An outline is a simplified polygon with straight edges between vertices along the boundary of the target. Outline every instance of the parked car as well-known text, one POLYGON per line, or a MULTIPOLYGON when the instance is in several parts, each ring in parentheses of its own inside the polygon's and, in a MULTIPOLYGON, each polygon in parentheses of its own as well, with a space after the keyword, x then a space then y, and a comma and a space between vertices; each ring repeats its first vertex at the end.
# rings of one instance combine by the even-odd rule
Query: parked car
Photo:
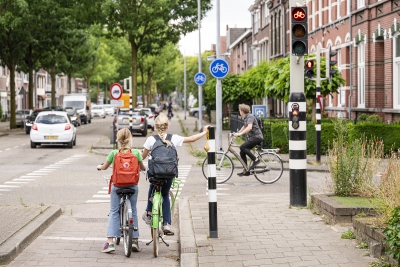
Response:
POLYGON ((98 116, 102 118, 105 118, 106 117, 106 113, 104 107, 100 105, 92 105, 91 112, 92 110, 92 118, 98 116))
MULTIPOLYGON (((198 117, 199 113, 199 109, 200 111, 199 107, 193 107, 195 108, 191 108, 189 111, 189 115, 196 117, 198 117)), ((202 114, 204 114, 206 110, 206 108, 204 105, 202 109, 202 114)))
MULTIPOLYGON (((143 113, 143 115, 138 111, 132 111, 132 133, 141 133, 143 137, 144 136, 147 136, 147 120, 145 115, 143 113)), ((123 128, 129 128, 130 119, 129 108, 120 108, 122 109, 118 109, 118 114, 114 119, 115 126, 117 127, 117 131, 123 128)))
POLYGON ((72 107, 67 107, 65 108, 67 113, 70 117, 71 121, 74 125, 76 127, 81 125, 81 120, 79 115, 76 109, 72 107))
POLYGON ((16 113, 16 126, 19 127, 24 127, 27 117, 31 115, 33 111, 32 109, 24 109, 20 110, 17 110, 16 113))
POLYGON ((26 120, 25 124, 25 128, 26 134, 30 134, 31 127, 33 124, 36 118, 39 113, 40 112, 44 110, 42 109, 35 109, 32 113, 26 120))
POLYGON ((36 148, 37 145, 50 144, 66 144, 69 149, 76 145, 76 129, 65 111, 41 111, 37 116, 34 123, 31 128, 30 135, 31 144, 31 148, 36 148))
POLYGON ((138 111, 141 112, 141 115, 145 115, 147 118, 147 128, 151 128, 154 132, 155 116, 151 110, 150 108, 142 108, 140 109, 134 109, 134 111, 138 111))
POLYGON ((135 108, 143 108, 143 102, 139 101, 137 103, 137 107, 135 108))
POLYGON ((49 106, 51 107, 46 107, 42 110, 48 111, 52 110, 53 111, 66 111, 64 107, 60 106, 49 106))
POLYGON ((107 115, 113 116, 115 112, 115 108, 108 104, 104 105, 101 106, 103 106, 105 111, 107 115))

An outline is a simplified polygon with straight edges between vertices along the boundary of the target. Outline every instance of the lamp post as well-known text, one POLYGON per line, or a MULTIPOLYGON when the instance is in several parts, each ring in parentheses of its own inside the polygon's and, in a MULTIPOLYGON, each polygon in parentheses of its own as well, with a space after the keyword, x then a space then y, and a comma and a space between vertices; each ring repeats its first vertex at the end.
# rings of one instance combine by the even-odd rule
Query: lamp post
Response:
MULTIPOLYGON (((216 89, 216 141, 217 149, 222 148, 222 84, 221 79, 217 78, 216 89)), ((220 0, 216 0, 217 20, 217 33, 216 58, 220 60, 220 0)))
MULTIPOLYGON (((198 65, 198 72, 201 73, 202 68, 201 49, 201 30, 200 32, 201 26, 201 0, 198 0, 198 22, 199 42, 199 46, 198 65)), ((202 112, 202 85, 198 85, 198 93, 199 117, 199 130, 202 131, 202 117, 203 119, 202 112)))

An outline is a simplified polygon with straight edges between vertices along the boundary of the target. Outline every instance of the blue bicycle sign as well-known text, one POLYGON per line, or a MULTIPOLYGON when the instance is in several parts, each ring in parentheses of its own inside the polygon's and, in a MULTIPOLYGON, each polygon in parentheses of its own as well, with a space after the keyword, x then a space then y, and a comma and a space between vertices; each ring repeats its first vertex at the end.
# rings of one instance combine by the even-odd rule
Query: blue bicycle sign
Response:
POLYGON ((200 73, 195 74, 194 79, 195 83, 198 85, 203 85, 206 81, 206 77, 204 73, 198 72, 200 73))
POLYGON ((228 63, 224 60, 220 59, 217 59, 213 61, 210 66, 210 73, 216 78, 224 78, 229 72, 229 67, 228 63))

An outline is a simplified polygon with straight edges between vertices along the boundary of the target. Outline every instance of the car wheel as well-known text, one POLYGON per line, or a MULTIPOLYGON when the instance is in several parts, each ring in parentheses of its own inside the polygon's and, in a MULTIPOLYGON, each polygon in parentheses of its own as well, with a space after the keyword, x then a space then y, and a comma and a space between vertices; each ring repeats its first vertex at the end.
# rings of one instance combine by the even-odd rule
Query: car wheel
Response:
POLYGON ((67 147, 69 148, 73 148, 73 140, 71 140, 71 141, 67 143, 67 147))
POLYGON ((77 139, 76 135, 75 138, 73 142, 73 146, 76 146, 76 137, 77 139))
POLYGON ((28 128, 26 128, 26 134, 30 134, 30 129, 28 128))
POLYGON ((142 136, 147 136, 147 127, 144 128, 146 129, 142 132, 142 136))
POLYGON ((84 121, 84 124, 87 124, 88 123, 86 118, 84 121))
POLYGON ((88 121, 90 125, 91 122, 91 119, 88 121))
POLYGON ((35 143, 31 141, 31 148, 36 148, 36 143, 35 143))
POLYGON ((193 116, 197 118, 198 116, 198 112, 194 112, 193 115, 193 116))

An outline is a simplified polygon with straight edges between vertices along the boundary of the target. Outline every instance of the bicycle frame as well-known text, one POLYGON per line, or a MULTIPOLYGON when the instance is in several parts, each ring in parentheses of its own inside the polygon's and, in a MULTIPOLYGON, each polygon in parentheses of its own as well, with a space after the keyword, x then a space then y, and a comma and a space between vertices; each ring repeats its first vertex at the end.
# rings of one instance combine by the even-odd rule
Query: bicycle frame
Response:
POLYGON ((182 182, 181 180, 177 178, 173 178, 173 180, 172 184, 171 189, 175 189, 176 188, 177 190, 175 194, 174 193, 174 198, 172 200, 171 207, 171 211, 173 211, 174 204, 176 200, 177 196, 179 192, 181 182, 182 182))
POLYGON ((154 190, 152 202, 153 202, 152 209, 152 227, 155 228, 159 227, 159 222, 162 222, 163 220, 162 200, 161 187, 160 185, 154 185, 154 190))

